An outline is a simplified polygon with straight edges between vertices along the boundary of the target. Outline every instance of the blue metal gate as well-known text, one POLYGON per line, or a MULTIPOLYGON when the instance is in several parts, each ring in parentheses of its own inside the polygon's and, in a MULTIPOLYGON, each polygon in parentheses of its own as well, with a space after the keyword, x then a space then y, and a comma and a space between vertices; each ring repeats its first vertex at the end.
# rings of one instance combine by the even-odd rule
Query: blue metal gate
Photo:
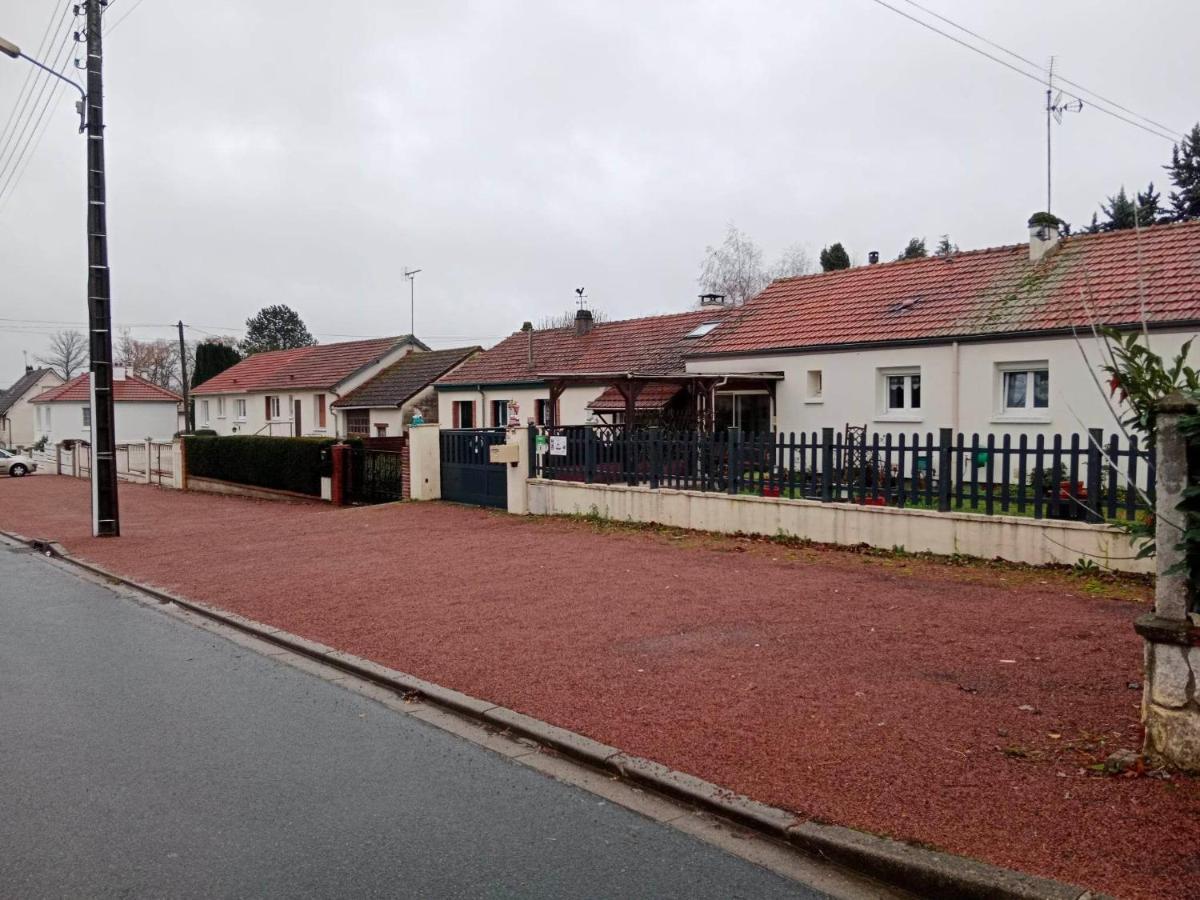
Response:
POLYGON ((489 447, 507 442, 504 429, 456 429, 440 431, 441 485, 441 499, 468 504, 507 509, 507 485, 506 466, 489 462, 489 447))

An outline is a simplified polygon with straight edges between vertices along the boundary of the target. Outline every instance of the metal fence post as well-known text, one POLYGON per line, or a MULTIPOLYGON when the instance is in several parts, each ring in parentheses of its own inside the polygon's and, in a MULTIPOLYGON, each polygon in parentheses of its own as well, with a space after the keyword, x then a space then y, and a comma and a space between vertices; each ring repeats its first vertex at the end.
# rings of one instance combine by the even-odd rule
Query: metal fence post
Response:
POLYGON ((738 435, 739 429, 731 425, 727 431, 728 448, 727 467, 727 494, 734 495, 738 493, 738 483, 740 479, 740 462, 738 449, 739 445, 738 435))
POLYGON ((650 426, 649 431, 649 488, 655 490, 659 488, 660 484, 661 450, 661 428, 657 426, 650 426))
POLYGON ((821 477, 821 502, 829 502, 833 500, 834 449, 834 429, 830 427, 823 427, 821 435, 822 442, 821 451, 822 466, 821 477))
POLYGON ((584 449, 585 483, 593 483, 595 479, 596 459, 595 434, 595 427, 591 425, 584 425, 585 445, 584 449))
POLYGON ((1102 512, 1103 502, 1101 485, 1102 463, 1102 456, 1101 451, 1103 436, 1103 431, 1099 428, 1089 428, 1086 460, 1087 470, 1087 486, 1086 521, 1093 523, 1099 523, 1105 521, 1102 512))
POLYGON ((536 439, 538 430, 536 425, 531 424, 527 426, 528 428, 528 442, 529 461, 528 466, 530 479, 538 476, 537 468, 538 464, 537 444, 536 439))
POLYGON ((949 512, 951 508, 951 497, 952 481, 951 477, 952 465, 952 447, 954 438, 952 428, 942 427, 939 431, 938 462, 938 511, 943 512, 949 512))

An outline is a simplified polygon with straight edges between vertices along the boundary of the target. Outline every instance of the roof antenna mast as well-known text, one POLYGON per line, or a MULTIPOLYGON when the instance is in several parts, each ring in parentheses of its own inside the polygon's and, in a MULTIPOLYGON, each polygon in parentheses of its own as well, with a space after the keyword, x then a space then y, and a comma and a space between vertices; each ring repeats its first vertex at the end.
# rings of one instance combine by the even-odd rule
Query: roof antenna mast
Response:
POLYGON ((1079 99, 1064 102, 1064 94, 1060 90, 1055 96, 1053 84, 1055 59, 1052 55, 1049 60, 1046 96, 1046 156, 1047 174, 1046 178, 1047 194, 1046 212, 1051 213, 1052 193, 1052 134, 1051 119, 1061 125, 1064 112, 1080 112, 1083 107, 1083 101, 1079 99))
POLYGON ((409 334, 414 338, 416 337, 415 332, 415 275, 422 271, 418 268, 413 270, 403 269, 403 275, 410 283, 410 330, 409 334))

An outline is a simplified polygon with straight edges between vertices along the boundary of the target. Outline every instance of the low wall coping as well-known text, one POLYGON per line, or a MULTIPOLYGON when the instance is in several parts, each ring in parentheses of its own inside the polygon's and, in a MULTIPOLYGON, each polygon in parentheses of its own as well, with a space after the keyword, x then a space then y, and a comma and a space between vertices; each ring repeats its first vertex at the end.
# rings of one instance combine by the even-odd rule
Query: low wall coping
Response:
POLYGON ((1135 631, 1144 638, 1153 643, 1200 647, 1200 624, 1173 619, 1165 619, 1150 613, 1138 618, 1135 622, 1135 631))
POLYGON ((1101 532, 1125 534, 1118 526, 1054 519, 1039 519, 1001 514, 991 515, 958 511, 942 512, 936 510, 872 506, 841 502, 824 502, 816 500, 767 497, 743 494, 732 494, 672 488, 601 484, 538 478, 528 478, 530 484, 619 492, 630 492, 712 498, 734 501, 865 512, 878 515, 894 515, 969 522, 993 522, 1033 528, 1053 527, 1084 532, 1101 532))
POLYGON ((187 479, 188 489, 198 484, 201 491, 216 486, 227 490, 212 490, 208 492, 219 493, 237 494, 262 499, 297 500, 316 502, 322 502, 322 497, 303 493, 244 484, 207 477, 189 475, 187 479))

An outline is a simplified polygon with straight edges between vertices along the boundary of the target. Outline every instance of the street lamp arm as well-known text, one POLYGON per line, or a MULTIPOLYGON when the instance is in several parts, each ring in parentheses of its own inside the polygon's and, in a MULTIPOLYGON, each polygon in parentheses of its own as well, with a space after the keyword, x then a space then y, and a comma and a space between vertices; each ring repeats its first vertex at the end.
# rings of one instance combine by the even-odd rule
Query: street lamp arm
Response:
POLYGON ((77 107, 80 117, 80 133, 86 129, 86 91, 81 85, 57 71, 22 52, 18 46, 0 38, 0 52, 15 59, 24 59, 44 71, 75 88, 80 93, 80 101, 77 107))

